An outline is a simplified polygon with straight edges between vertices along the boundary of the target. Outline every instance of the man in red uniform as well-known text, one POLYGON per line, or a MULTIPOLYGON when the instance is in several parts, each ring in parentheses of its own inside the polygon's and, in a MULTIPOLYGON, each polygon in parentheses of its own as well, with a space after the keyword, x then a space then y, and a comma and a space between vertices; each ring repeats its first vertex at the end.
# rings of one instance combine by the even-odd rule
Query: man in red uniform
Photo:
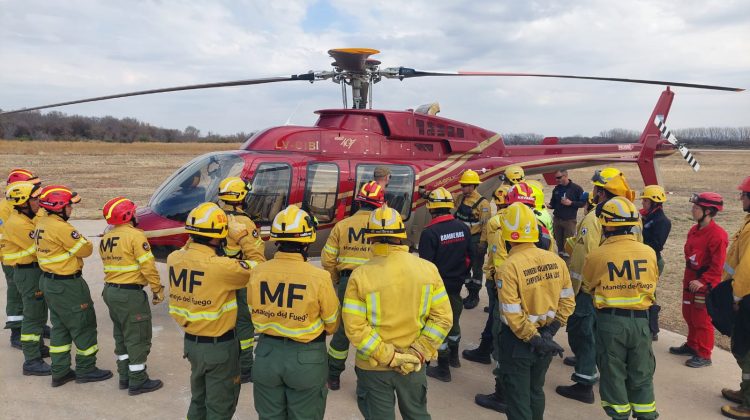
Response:
POLYGON ((713 219, 723 208, 723 198, 718 194, 710 191, 692 195, 690 201, 692 205, 692 217, 697 223, 689 230, 684 248, 686 263, 683 281, 683 297, 682 312, 688 326, 687 342, 678 347, 670 347, 670 353, 678 355, 688 355, 692 356, 685 364, 693 369, 712 365, 711 354, 714 343, 714 328, 705 306, 705 298, 708 291, 720 282, 728 244, 728 234, 713 219))

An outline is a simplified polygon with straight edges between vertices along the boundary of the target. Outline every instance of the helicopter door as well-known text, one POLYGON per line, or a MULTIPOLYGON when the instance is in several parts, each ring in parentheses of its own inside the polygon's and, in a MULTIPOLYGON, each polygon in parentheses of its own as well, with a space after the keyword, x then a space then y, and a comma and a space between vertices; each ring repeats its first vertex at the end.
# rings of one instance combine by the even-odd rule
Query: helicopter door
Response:
MULTIPOLYGON (((376 167, 381 166, 387 166, 391 171, 391 177, 386 189, 385 198, 388 206, 399 211, 404 221, 408 220, 410 216, 412 207, 412 199, 414 195, 415 181, 415 174, 413 168, 407 165, 360 164, 356 166, 356 179, 354 196, 365 183, 373 180, 373 174, 376 167)), ((352 213, 357 211, 356 201, 352 203, 352 213)))
POLYGON ((269 225, 275 216, 288 205, 291 186, 292 167, 286 163, 262 163, 255 169, 254 176, 252 180, 252 189, 248 194, 246 200, 246 211, 255 222, 264 225, 269 225))
POLYGON ((306 183, 302 208, 317 218, 319 223, 329 223, 335 220, 339 182, 339 168, 337 164, 333 163, 310 163, 307 167, 306 183))

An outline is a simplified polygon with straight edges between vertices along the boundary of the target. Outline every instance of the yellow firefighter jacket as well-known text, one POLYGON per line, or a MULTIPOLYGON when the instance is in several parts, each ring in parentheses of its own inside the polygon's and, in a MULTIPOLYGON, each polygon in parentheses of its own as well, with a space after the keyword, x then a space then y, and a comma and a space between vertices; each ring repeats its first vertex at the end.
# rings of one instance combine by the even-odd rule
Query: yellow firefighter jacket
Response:
POLYGON ((36 254, 36 245, 34 240, 35 220, 28 217, 27 215, 17 211, 13 211, 5 220, 3 225, 5 229, 4 234, 1 240, 2 258, 3 264, 10 266, 29 264, 37 261, 36 254))
POLYGON ((246 261, 217 256, 215 249, 206 245, 191 242, 179 250, 172 252, 167 259, 170 284, 169 297, 169 313, 186 332, 195 335, 217 337, 235 328, 237 315, 236 290, 246 287, 250 274, 250 266, 246 261))
MULTIPOLYGON (((466 196, 462 193, 457 194, 454 203, 456 210, 453 216, 460 221, 464 222, 470 229, 472 235, 482 234, 485 223, 491 218, 491 210, 489 201, 486 199, 475 189, 470 195, 466 196)), ((481 237, 480 241, 486 241, 486 237, 481 237)))
POLYGON ((582 290, 593 295, 595 308, 620 308, 638 310, 648 309, 653 303, 658 277, 658 270, 655 251, 650 247, 638 241, 636 235, 617 235, 604 239, 600 246, 589 253, 584 262, 582 290))
POLYGON ((498 267, 504 262, 507 257, 507 252, 501 238, 502 230, 502 219, 505 209, 500 209, 485 225, 485 236, 488 244, 487 253, 483 269, 487 282, 495 282, 496 267, 498 267))
POLYGON ((739 301, 745 296, 750 294, 750 213, 745 218, 743 225, 733 237, 732 242, 728 250, 724 269, 724 279, 733 278, 733 292, 735 301, 739 301))
POLYGON ((229 229, 239 232, 240 240, 236 241, 228 236, 227 238, 227 244, 224 248, 224 251, 227 256, 244 260, 248 262, 253 266, 265 261, 265 245, 260 236, 260 232, 253 221, 244 213, 239 211, 235 211, 233 206, 225 208, 228 219, 229 229))
POLYGON ((391 370, 387 366, 392 358, 395 349, 404 351, 412 347, 427 360, 434 358, 439 347, 446 337, 452 325, 452 311, 443 282, 435 265, 408 252, 408 247, 378 243, 372 245, 372 256, 369 262, 354 271, 348 282, 342 309, 342 314, 346 335, 357 349, 356 367, 366 370, 391 370), (372 367, 368 361, 371 357, 380 363, 378 367, 372 367))
POLYGON ((332 230, 329 236, 321 254, 321 263, 323 268, 330 273, 333 280, 337 284, 339 280, 339 272, 343 270, 353 270, 368 261, 370 257, 370 248, 365 239, 364 232, 370 216, 371 210, 359 210, 353 215, 338 222, 332 230))
POLYGON ((0 198, 0 262, 3 262, 3 244, 4 226, 13 209, 13 207, 11 203, 4 199, 4 193, 2 198, 0 198))
POLYGON ((36 244, 37 259, 42 270, 51 273, 59 275, 71 275, 82 270, 83 266, 83 258, 90 256, 93 251, 93 245, 70 224, 62 219, 58 214, 47 214, 36 218, 36 228, 34 233, 36 244))
POLYGON ((537 248, 534 243, 521 243, 512 247, 505 262, 497 271, 497 286, 502 322, 506 324, 520 340, 528 341, 538 334, 537 329, 549 324, 558 319, 562 325, 566 325, 568 317, 573 313, 575 302, 571 281, 564 261, 554 253, 537 248))
POLYGON ((277 252, 272 260, 260 264, 252 270, 248 285, 248 305, 251 312, 252 321, 256 332, 273 336, 286 337, 302 343, 307 343, 318 337, 324 332, 330 335, 337 330, 339 319, 339 303, 328 273, 306 262, 301 254, 295 253, 277 252))
POLYGON ((102 237, 99 249, 105 275, 104 281, 108 283, 123 284, 150 285, 152 291, 158 292, 161 288, 160 277, 155 264, 154 256, 142 230, 136 228, 129 223, 116 226, 102 237))
POLYGON ((570 255, 569 269, 574 291, 578 293, 583 282, 582 275, 585 258, 591 251, 599 246, 602 240, 602 227, 595 214, 595 210, 590 210, 584 217, 578 225, 576 231, 576 235, 572 240, 572 251, 570 255))

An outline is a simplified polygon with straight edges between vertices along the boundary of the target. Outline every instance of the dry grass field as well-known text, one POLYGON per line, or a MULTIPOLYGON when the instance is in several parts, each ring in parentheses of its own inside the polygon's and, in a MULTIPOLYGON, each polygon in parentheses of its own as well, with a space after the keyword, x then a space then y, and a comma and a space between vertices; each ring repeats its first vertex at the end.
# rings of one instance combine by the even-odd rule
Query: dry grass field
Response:
MULTIPOLYGON (((151 143, 117 144, 98 142, 30 142, 0 141, 0 174, 5 174, 14 167, 30 168, 48 184, 52 182, 68 185, 81 194, 83 201, 76 209, 75 218, 101 218, 101 206, 114 195, 125 195, 132 198, 140 205, 145 205, 154 189, 170 174, 197 155, 211 151, 237 148, 239 144, 151 143)), ((662 306, 662 326, 671 330, 687 333, 681 314, 681 281, 684 264, 682 248, 686 234, 691 225, 688 199, 691 193, 710 190, 717 191, 725 197, 726 209, 716 220, 732 235, 744 216, 739 203, 736 187, 742 178, 748 175, 746 163, 750 153, 745 151, 697 151, 695 155, 703 166, 699 173, 694 173, 677 154, 659 161, 663 183, 669 193, 666 211, 673 223, 673 229, 664 254, 667 268, 658 288, 659 301, 662 306)), ((571 179, 590 190, 592 169, 571 170, 571 179)), ((642 181, 635 165, 626 165, 622 168, 635 188, 642 191, 642 181)), ((729 342, 719 338, 720 344, 724 347, 729 342)))

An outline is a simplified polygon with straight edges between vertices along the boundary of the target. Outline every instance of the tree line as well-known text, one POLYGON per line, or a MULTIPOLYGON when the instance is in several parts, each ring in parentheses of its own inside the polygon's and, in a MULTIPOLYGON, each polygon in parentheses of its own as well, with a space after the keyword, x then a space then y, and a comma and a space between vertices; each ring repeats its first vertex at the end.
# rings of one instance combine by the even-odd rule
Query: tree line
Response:
MULTIPOLYGON (((50 140, 54 141, 85 140, 96 140, 112 142, 225 142, 234 143, 243 142, 253 134, 243 132, 230 135, 221 135, 210 132, 203 134, 197 127, 189 126, 182 130, 157 127, 133 118, 93 117, 66 114, 56 111, 43 114, 37 111, 4 116, 0 117, 0 139, 17 140, 50 140)), ((678 129, 673 132, 680 141, 692 147, 750 148, 750 126, 745 127, 711 127, 678 129)), ((639 141, 640 131, 617 128, 605 131, 596 136, 584 136, 580 135, 560 137, 560 144, 630 143, 639 141)), ((534 133, 509 133, 502 136, 506 144, 539 144, 544 136, 534 133)))

